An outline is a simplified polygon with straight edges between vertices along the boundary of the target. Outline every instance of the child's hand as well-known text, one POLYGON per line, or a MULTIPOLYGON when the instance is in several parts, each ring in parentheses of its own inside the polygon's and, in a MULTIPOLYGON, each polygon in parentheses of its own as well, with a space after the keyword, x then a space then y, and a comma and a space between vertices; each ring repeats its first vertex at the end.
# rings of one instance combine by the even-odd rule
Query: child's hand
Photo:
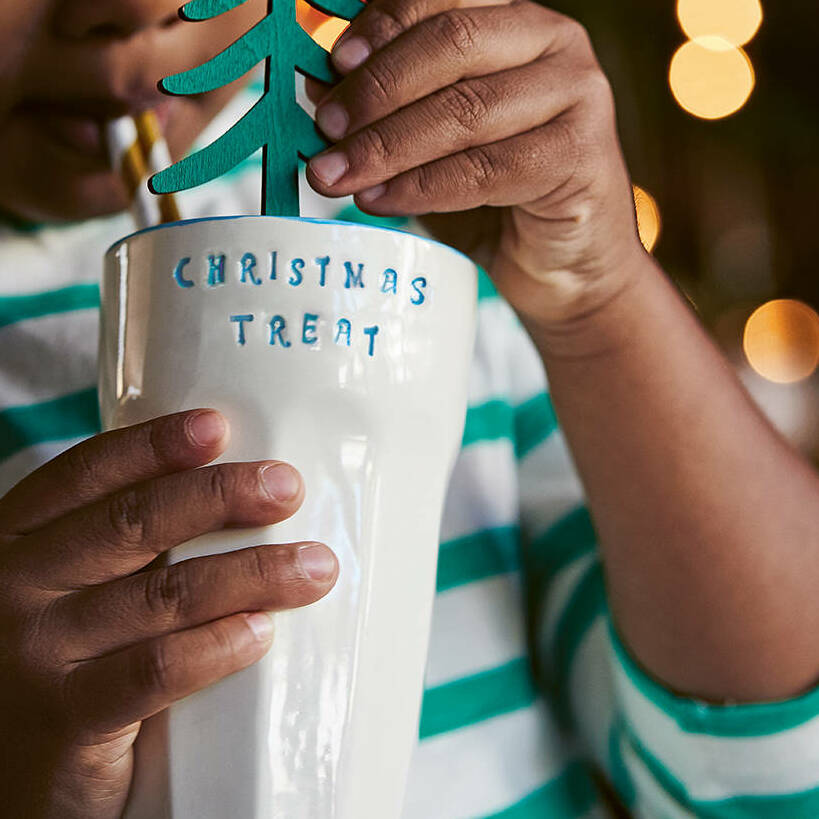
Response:
POLYGON ((440 237, 477 255, 488 250, 491 273, 509 301, 525 316, 543 326, 565 322, 603 305, 627 283, 628 271, 643 254, 637 235, 629 178, 619 149, 611 91, 581 25, 528 0, 500 3, 483 0, 371 0, 334 49, 333 60, 345 77, 320 103, 316 116, 321 129, 340 144, 310 161, 308 179, 319 192, 334 196, 355 193, 361 208, 378 215, 474 212, 428 220, 440 237))
POLYGON ((132 774, 132 746, 143 720, 177 700, 257 661, 272 642, 272 620, 262 612, 306 605, 325 595, 335 581, 338 564, 328 548, 315 544, 264 546, 141 572, 155 557, 184 540, 229 526, 258 526, 278 522, 294 514, 303 499, 302 481, 293 468, 277 463, 226 464, 197 470, 225 449, 228 431, 218 413, 196 410, 101 435, 70 450, 28 477, 0 501, 0 790, 4 815, 19 817, 115 817, 121 814, 132 774))

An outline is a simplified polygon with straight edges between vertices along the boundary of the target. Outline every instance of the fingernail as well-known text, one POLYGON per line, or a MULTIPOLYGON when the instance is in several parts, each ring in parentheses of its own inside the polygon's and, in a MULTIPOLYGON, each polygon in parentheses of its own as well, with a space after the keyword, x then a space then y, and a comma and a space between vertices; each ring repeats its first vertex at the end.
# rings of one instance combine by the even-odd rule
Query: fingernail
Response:
POLYGON ((352 36, 341 41, 332 52, 332 59, 336 67, 343 72, 348 72, 353 70, 366 61, 372 52, 372 49, 367 40, 359 36, 352 36))
POLYGON ((316 121, 320 129, 329 137, 334 140, 339 140, 346 134, 349 123, 349 118, 347 113, 343 106, 336 102, 329 102, 321 105, 316 112, 316 121))
POLYGON ((325 185, 330 186, 334 185, 348 171, 348 162, 344 153, 337 151, 330 152, 321 154, 310 160, 309 166, 312 171, 325 185))
POLYGON ((262 480, 265 490, 274 500, 283 501, 288 501, 294 498, 298 493, 301 485, 298 473, 291 467, 285 464, 276 464, 263 468, 262 473, 262 480))
POLYGON ((267 642, 272 638, 274 630, 274 624, 271 616, 263 612, 247 614, 246 619, 247 624, 259 642, 267 642))
POLYGON ((311 544, 300 547, 298 555, 301 567, 306 574, 313 580, 326 580, 333 575, 336 569, 336 561, 332 553, 326 546, 319 544, 311 544))
POLYGON ((387 189, 387 185, 383 183, 364 190, 358 193, 359 200, 365 203, 370 203, 383 196, 387 189))
POLYGON ((225 420, 218 412, 206 411, 188 418, 187 425, 187 433, 190 440, 199 447, 207 447, 215 445, 224 437, 226 430, 225 420))

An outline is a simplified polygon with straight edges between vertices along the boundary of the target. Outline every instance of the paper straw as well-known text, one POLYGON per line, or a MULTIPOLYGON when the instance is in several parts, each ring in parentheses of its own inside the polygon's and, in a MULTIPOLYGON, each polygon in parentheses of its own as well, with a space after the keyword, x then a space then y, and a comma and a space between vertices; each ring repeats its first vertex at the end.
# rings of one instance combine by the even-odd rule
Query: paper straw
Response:
MULTIPOLYGON (((180 217, 175 198, 170 195, 155 196, 147 188, 147 179, 153 173, 171 164, 164 141, 156 123, 156 133, 146 145, 151 145, 148 149, 144 148, 137 123, 133 117, 125 116, 106 123, 106 137, 111 165, 120 175, 125 185, 131 204, 131 210, 136 224, 139 229, 170 221, 177 221, 180 217), (149 165, 149 155, 154 157, 149 165)), ((143 126, 147 140, 151 133, 143 126)))
MULTIPOLYGON (((138 139, 150 173, 154 174, 169 167, 172 163, 171 156, 158 119, 154 111, 149 109, 141 112, 135 116, 134 120, 136 124, 138 139)), ((179 221, 181 217, 176 197, 172 194, 163 194, 158 197, 161 216, 163 222, 179 221)))

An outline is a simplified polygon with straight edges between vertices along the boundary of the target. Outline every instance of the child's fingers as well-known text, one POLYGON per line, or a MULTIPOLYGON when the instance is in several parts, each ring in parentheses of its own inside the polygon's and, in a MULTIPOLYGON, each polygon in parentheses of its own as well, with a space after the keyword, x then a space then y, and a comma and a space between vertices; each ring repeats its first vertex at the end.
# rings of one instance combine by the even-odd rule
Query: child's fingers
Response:
POLYGON ((226 420, 217 412, 210 410, 193 410, 155 419, 148 422, 98 435, 75 446, 38 469, 11 490, 0 502, 0 531, 7 534, 25 534, 45 525, 69 512, 94 502, 136 482, 203 465, 217 457, 227 445, 229 433, 226 420))
POLYGON ((332 587, 338 572, 338 564, 331 550, 318 542, 297 544, 261 546, 220 555, 192 559, 170 567, 145 572, 63 597, 55 604, 64 614, 64 626, 61 641, 65 651, 72 660, 89 658, 109 653, 135 643, 199 625, 243 611, 277 611, 305 606, 323 597, 332 587))
POLYGON ((10 544, 9 562, 41 587, 57 590, 79 589, 125 576, 144 567, 159 554, 189 539, 227 527, 252 527, 277 523, 291 516, 300 506, 304 493, 301 477, 291 466, 277 462, 223 464, 174 474, 143 483, 117 493, 87 508, 71 513, 28 537, 10 544))
POLYGON ((261 613, 235 615, 194 628, 144 642, 119 652, 77 665, 70 673, 65 686, 67 708, 85 731, 110 732, 158 713, 176 701, 250 665, 260 659, 269 648, 273 638, 273 624, 269 615, 261 613))
POLYGON ((468 10, 459 9, 425 20, 371 56, 364 65, 340 82, 323 100, 316 113, 317 124, 332 139, 338 139, 387 116, 407 105, 465 78, 483 77, 532 62, 548 51, 551 44, 559 40, 564 29, 555 23, 555 15, 534 4, 499 6, 468 10))
POLYGON ((333 61, 338 71, 345 75, 358 66, 368 55, 382 48, 403 33, 424 20, 453 9, 508 4, 513 0, 412 0, 369 0, 365 8, 354 20, 336 44, 332 53, 333 61))
POLYGON ((309 76, 305 76, 305 92, 308 99, 313 103, 317 105, 328 93, 332 87, 309 76))
POLYGON ((343 140, 327 152, 314 157, 311 167, 311 176, 322 194, 343 195, 368 189, 407 171, 472 147, 496 142, 534 129, 564 112, 574 103, 573 72, 566 66, 545 66, 548 58, 491 77, 463 80, 404 108, 343 140), (332 167, 342 162, 347 171, 334 183, 328 186, 318 175, 324 166, 332 167))
MULTIPOLYGON (((582 149, 573 130, 564 115, 545 126, 510 139, 473 148, 413 169, 374 189, 360 193, 355 200, 363 210, 379 215, 461 211, 487 205, 502 207, 525 202, 533 202, 570 183, 578 188, 593 181, 584 176, 582 149)), ((566 195, 576 192, 567 190, 566 195)))

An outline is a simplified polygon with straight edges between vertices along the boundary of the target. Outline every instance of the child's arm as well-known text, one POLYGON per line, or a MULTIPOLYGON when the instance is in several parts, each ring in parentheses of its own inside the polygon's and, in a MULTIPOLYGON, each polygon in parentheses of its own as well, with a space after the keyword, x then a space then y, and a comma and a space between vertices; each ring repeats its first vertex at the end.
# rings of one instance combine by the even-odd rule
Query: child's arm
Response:
MULTIPOLYGON (((643 665, 674 689, 721 701, 785 697, 804 690, 819 678, 817 578, 819 574, 819 482, 813 471, 782 441, 754 407, 687 307, 638 243, 628 175, 619 149, 611 93, 581 26, 527 0, 500 5, 454 0, 372 0, 335 49, 335 61, 346 77, 319 106, 318 121, 339 145, 310 163, 309 178, 318 191, 332 196, 356 193, 360 207, 380 215, 467 211, 488 205, 497 207, 491 272, 497 285, 524 321, 547 366, 554 401, 584 481, 601 538, 612 608, 626 641, 643 665)), ((478 213, 453 216, 466 224, 478 213)))
POLYGON ((0 502, 0 790, 4 815, 19 817, 90 817, 106 819, 120 816, 128 792, 133 764, 132 746, 141 721, 179 699, 257 661, 272 644, 272 620, 263 611, 300 607, 323 597, 334 583, 338 566, 330 550, 317 544, 263 546, 132 574, 177 543, 226 526, 259 526, 281 521, 294 513, 304 497, 300 478, 293 468, 274 463, 232 464, 196 469, 217 457, 227 445, 227 428, 214 412, 188 412, 95 437, 51 461, 12 489, 0 502))

